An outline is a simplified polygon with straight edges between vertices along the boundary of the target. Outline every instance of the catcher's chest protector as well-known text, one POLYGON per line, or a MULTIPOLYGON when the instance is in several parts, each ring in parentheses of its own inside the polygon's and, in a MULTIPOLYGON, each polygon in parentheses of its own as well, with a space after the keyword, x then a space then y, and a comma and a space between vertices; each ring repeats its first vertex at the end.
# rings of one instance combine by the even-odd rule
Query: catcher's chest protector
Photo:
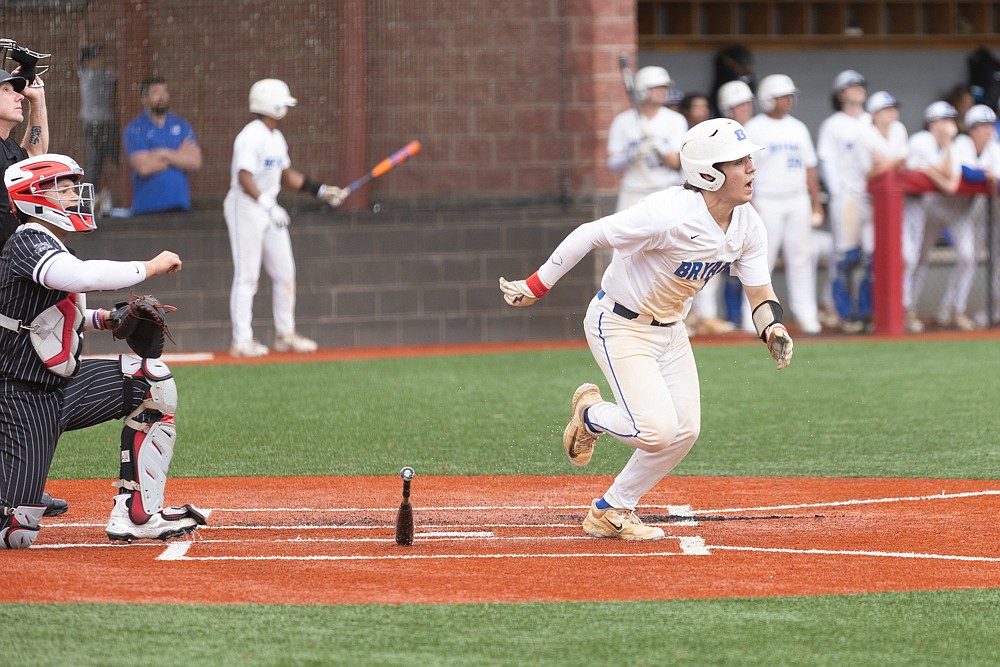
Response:
POLYGON ((50 372, 61 377, 71 377, 76 371, 82 346, 82 335, 86 298, 85 294, 70 293, 63 299, 40 313, 32 322, 29 329, 30 340, 35 351, 50 372))

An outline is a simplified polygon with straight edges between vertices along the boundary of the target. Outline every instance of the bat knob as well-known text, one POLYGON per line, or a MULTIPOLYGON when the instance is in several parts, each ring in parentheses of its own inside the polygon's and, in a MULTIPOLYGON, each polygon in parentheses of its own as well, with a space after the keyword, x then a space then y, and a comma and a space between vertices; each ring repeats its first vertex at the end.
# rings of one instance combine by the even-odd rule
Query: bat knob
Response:
POLYGON ((408 482, 412 480, 415 476, 415 470, 411 467, 407 466, 402 468, 399 474, 404 481, 408 482))

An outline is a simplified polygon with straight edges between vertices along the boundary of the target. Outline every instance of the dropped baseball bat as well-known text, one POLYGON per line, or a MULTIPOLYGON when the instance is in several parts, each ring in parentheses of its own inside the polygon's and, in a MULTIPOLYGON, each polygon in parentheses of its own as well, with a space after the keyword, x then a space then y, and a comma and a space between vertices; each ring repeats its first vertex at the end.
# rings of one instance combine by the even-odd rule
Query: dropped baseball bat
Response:
POLYGON ((374 179, 383 175, 409 158, 417 154, 421 148, 421 143, 415 139, 380 162, 368 173, 350 184, 347 188, 348 194, 352 193, 374 179))
POLYGON ((413 544, 414 534, 414 523, 412 507, 410 500, 410 484, 415 475, 413 468, 406 466, 400 471, 400 475, 403 480, 402 500, 397 514, 395 528, 395 540, 398 545, 408 546, 413 544))

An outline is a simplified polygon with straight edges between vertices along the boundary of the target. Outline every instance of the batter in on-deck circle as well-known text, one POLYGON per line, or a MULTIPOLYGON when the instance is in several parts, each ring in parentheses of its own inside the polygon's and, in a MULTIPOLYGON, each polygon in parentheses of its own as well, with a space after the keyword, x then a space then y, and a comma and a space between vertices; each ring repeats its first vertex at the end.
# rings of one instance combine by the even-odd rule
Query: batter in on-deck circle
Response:
POLYGON ((594 500, 582 526, 592 536, 651 541, 665 536, 661 528, 645 525, 634 511, 641 498, 681 461, 698 439, 701 425, 699 377, 684 321, 694 296, 713 277, 722 275, 731 267, 743 284, 757 330, 780 370, 790 363, 793 343, 782 323, 782 311, 772 287, 767 264, 766 234, 761 220, 751 205, 755 168, 751 154, 762 148, 753 144, 740 124, 730 119, 712 119, 696 125, 686 133, 680 146, 680 158, 687 182, 649 196, 628 209, 579 226, 564 239, 538 271, 525 280, 499 280, 505 301, 512 306, 531 306, 594 248, 614 249, 611 263, 603 276, 600 290, 590 303, 584 322, 589 347, 614 393, 615 402, 603 400, 597 385, 586 383, 577 388, 571 402, 572 417, 564 433, 563 446, 572 465, 587 466, 599 436, 606 433, 636 450, 603 497, 594 500))
POLYGON ((258 357, 268 354, 268 348, 252 336, 252 309, 262 264, 273 281, 272 305, 275 331, 274 349, 279 352, 313 353, 317 350, 317 342, 298 334, 295 325, 296 273, 289 230, 290 216, 275 200, 283 186, 312 194, 332 207, 339 206, 349 193, 345 189, 313 181, 292 167, 286 140, 278 127, 290 108, 297 104, 286 83, 277 79, 263 79, 253 84, 249 94, 249 111, 256 116, 235 138, 231 168, 231 185, 224 203, 224 214, 229 233, 234 266, 234 275, 230 304, 232 327, 231 355, 238 357, 258 357))

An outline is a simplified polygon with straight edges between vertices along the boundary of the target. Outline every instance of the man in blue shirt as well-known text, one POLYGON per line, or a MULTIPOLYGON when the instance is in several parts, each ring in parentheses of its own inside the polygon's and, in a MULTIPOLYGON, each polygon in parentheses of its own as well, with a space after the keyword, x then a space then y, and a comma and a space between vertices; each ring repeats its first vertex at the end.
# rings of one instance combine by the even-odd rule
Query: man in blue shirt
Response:
POLYGON ((170 95, 165 79, 154 77, 143 81, 140 91, 145 112, 129 123, 124 134, 125 149, 132 176, 133 198, 132 215, 177 210, 187 211, 191 209, 190 193, 187 172, 199 170, 202 163, 202 154, 193 130, 186 120, 169 112, 170 95))

